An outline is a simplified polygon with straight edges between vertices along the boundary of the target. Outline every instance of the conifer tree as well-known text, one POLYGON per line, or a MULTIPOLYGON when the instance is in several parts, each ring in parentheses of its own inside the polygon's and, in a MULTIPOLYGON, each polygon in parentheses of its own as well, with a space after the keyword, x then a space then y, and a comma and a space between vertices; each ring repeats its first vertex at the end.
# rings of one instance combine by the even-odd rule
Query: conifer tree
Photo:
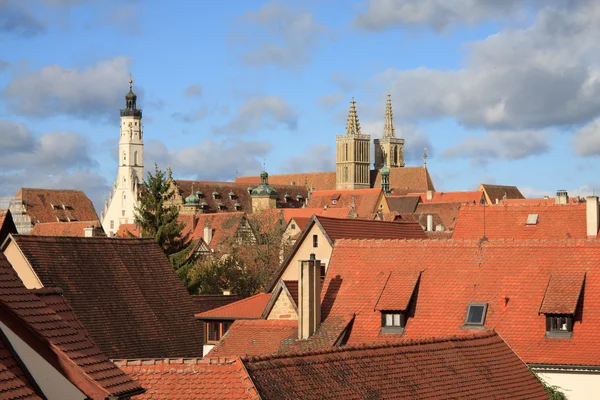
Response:
POLYGON ((167 255, 178 252, 188 244, 189 234, 181 235, 185 225, 178 221, 179 210, 176 205, 171 203, 174 197, 174 193, 169 190, 169 183, 167 175, 155 163, 155 170, 154 175, 148 171, 148 178, 139 186, 139 204, 135 209, 135 222, 141 229, 143 237, 153 237, 167 255))

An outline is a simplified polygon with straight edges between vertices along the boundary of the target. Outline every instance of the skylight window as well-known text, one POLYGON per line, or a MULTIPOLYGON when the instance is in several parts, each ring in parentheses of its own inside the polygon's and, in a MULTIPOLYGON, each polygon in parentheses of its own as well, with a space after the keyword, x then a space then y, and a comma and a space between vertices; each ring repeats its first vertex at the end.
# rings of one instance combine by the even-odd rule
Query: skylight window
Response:
POLYGON ((406 320, 405 315, 403 311, 381 311, 382 320, 382 324, 381 333, 387 333, 402 334, 404 331, 406 320))
POLYGON ((465 326, 483 326, 484 324, 487 311, 487 303, 469 303, 467 311, 467 318, 466 316, 465 326))
POLYGON ((527 225, 537 225, 538 221, 538 214, 529 214, 527 218, 526 226, 527 225))

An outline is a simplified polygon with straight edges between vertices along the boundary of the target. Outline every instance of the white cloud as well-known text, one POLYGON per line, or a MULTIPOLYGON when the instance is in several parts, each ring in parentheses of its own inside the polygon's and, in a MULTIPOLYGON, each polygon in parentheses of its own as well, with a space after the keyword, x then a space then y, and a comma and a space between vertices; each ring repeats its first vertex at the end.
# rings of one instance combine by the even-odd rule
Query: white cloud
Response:
POLYGON ((271 129, 283 125, 290 130, 296 130, 298 121, 298 116, 284 99, 278 96, 256 96, 249 99, 238 108, 237 112, 228 123, 215 129, 215 133, 230 134, 240 134, 260 129, 271 129))
POLYGON ((248 175, 257 174, 261 169, 261 161, 272 148, 271 143, 254 141, 227 141, 221 142, 209 139, 191 146, 178 149, 169 149, 161 142, 154 140, 148 141, 145 145, 145 158, 147 168, 153 168, 154 163, 158 164, 161 169, 165 170, 170 166, 177 178, 187 177, 204 180, 233 180, 237 169, 240 175, 248 175))
POLYGON ((0 156, 8 156, 14 153, 27 152, 31 151, 34 148, 35 142, 34 136, 24 124, 11 121, 0 120, 0 143, 2 144, 0 147, 0 156))
POLYGON ((134 60, 126 57, 117 57, 113 59, 98 62, 91 66, 83 69, 63 67, 58 65, 51 65, 17 75, 9 83, 5 90, 5 97, 11 110, 16 113, 23 115, 37 117, 46 117, 58 115, 67 115, 84 119, 114 116, 116 111, 124 102, 123 98, 127 91, 128 72, 134 60))
POLYGON ((325 26, 317 23, 311 13, 298 9, 286 2, 270 1, 263 5, 259 10, 246 13, 241 19, 246 24, 241 28, 249 31, 256 30, 257 34, 252 37, 261 39, 252 41, 251 47, 242 53, 242 60, 250 65, 272 64, 285 67, 302 65, 309 62, 322 34, 326 32, 325 26))
POLYGON ((288 173, 310 172, 331 171, 335 170, 335 156, 330 145, 326 144, 318 144, 311 147, 303 153, 289 156, 286 160, 283 166, 283 170, 288 173))
POLYGON ((446 157, 453 158, 457 157, 468 158, 478 164, 484 164, 492 160, 500 159, 517 160, 532 155, 537 155, 545 153, 549 150, 549 136, 547 133, 538 131, 494 131, 488 132, 481 136, 468 138, 461 143, 447 149, 442 153, 446 157))
POLYGON ((580 156, 596 156, 600 155, 600 118, 596 118, 579 129, 575 134, 572 139, 575 153, 580 156))

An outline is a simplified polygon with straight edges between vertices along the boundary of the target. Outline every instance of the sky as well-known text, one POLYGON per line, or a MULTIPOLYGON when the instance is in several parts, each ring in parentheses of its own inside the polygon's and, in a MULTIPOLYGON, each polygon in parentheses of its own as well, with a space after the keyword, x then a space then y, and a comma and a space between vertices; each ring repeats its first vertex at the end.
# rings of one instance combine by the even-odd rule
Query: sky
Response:
POLYGON ((119 135, 119 109, 124 106, 130 72, 143 114, 146 169, 171 167, 175 178, 231 181, 238 175, 258 174, 265 164, 269 174, 334 170, 335 135, 344 134, 350 99, 354 96, 363 135, 382 136, 386 94, 391 94, 397 135, 405 139, 406 165, 422 165, 424 147, 428 152, 427 165, 438 191, 475 190, 481 182, 518 186, 527 197, 550 195, 563 188, 573 195, 588 195, 600 188, 596 173, 600 152, 600 2, 592 0, 377 0, 234 1, 226 2, 188 0, 0 0, 0 196, 13 196, 21 186, 85 190, 100 212, 117 173, 117 147, 119 135))

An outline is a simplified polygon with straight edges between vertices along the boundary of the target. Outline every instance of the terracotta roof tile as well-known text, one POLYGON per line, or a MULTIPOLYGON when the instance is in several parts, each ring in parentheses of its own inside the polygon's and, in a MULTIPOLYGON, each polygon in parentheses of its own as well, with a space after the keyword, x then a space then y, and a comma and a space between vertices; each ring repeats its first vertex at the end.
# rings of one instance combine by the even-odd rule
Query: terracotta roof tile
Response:
POLYGON ((13 234, 17 233, 17 230, 13 220, 11 212, 7 209, 0 209, 0 244, 3 243, 6 238, 9 234, 13 234))
POLYGON ((117 237, 123 238, 142 237, 142 235, 141 228, 135 224, 120 224, 118 230, 115 235, 117 237))
POLYGON ((25 374, 9 350, 6 344, 0 336, 0 398, 9 400, 18 399, 42 399, 33 390, 25 374))
POLYGON ((308 206, 316 208, 338 208, 349 209, 354 203, 354 211, 356 216, 364 216, 378 211, 377 206, 379 201, 383 194, 382 189, 363 189, 359 190, 331 190, 315 191, 312 193, 308 202, 308 206))
POLYGON ((551 275, 549 281, 540 309, 540 313, 549 314, 575 314, 576 308, 580 298, 585 278, 585 275, 571 274, 558 272, 551 275))
POLYGON ((464 206, 460 208, 454 233, 453 238, 458 239, 479 239, 485 235, 489 239, 502 239, 506 238, 519 239, 580 239, 587 238, 586 217, 586 204, 570 204, 568 205, 552 205, 532 206, 524 205, 504 206, 500 205, 488 206, 464 206), (527 225, 527 219, 530 214, 538 214, 537 223, 532 225, 527 225), (485 230, 484 227, 484 215, 485 217, 485 230))
POLYGON ((259 293, 255 295, 211 310, 196 314, 196 317, 200 319, 209 318, 238 319, 242 318, 247 319, 251 319, 260 318, 267 304, 271 298, 271 293, 259 293))
POLYGON ((244 212, 232 212, 230 213, 219 213, 190 215, 180 214, 179 220, 185 224, 184 233, 191 232, 190 238, 193 240, 204 239, 204 226, 210 226, 212 230, 212 237, 208 246, 214 251, 220 250, 222 245, 226 244, 228 241, 232 241, 236 232, 247 216, 244 212), (194 228, 192 232, 192 225, 194 228))
POLYGON ((388 196, 387 200, 390 211, 395 211, 401 213, 414 213, 418 204, 420 200, 420 196, 388 196))
POLYGON ((377 310, 386 310, 395 311, 397 310, 406 311, 408 307, 410 299, 412 298, 420 273, 413 271, 394 271, 389 273, 388 277, 381 290, 381 294, 374 307, 377 310))
MULTIPOLYGON (((269 175, 269 183, 272 185, 286 185, 306 187, 315 190, 328 190, 335 189, 336 185, 336 179, 335 172, 311 172, 309 173, 285 174, 269 175)), ((247 176, 237 178, 235 183, 246 184, 260 184, 260 176, 247 176)))
POLYGON ((431 200, 427 200, 427 194, 420 194, 420 199, 422 203, 451 203, 474 204, 482 204, 485 200, 484 194, 480 191, 459 191, 455 192, 434 192, 431 200))
POLYGON ((31 219, 32 224, 54 222, 91 221, 98 221, 98 216, 90 199, 82 191, 76 190, 57 190, 26 188, 22 188, 15 197, 21 199, 27 213, 31 219))
POLYGON ((498 201, 505 199, 523 199, 525 198, 516 186, 495 185, 485 184, 481 184, 479 190, 483 191, 487 198, 488 204, 494 204, 498 201))
POLYGON ((114 361, 121 370, 138 380, 148 390, 143 395, 134 397, 141 400, 146 399, 198 400, 202 399, 215 400, 243 400, 258 399, 259 397, 240 360, 236 358, 230 359, 202 359, 118 360, 114 361))
POLYGON ((240 300, 240 297, 236 295, 192 295, 192 299, 195 304, 195 312, 200 313, 221 307, 232 303, 240 300))
POLYGON ((364 220, 358 219, 342 219, 322 217, 314 217, 318 221, 332 241, 343 239, 412 239, 427 238, 419 224, 415 223, 405 223, 401 224, 394 222, 364 220))
POLYGON ((326 209, 322 207, 316 208, 282 209, 280 210, 286 223, 288 223, 292 218, 296 219, 299 218, 306 218, 308 219, 314 215, 325 216, 335 218, 347 218, 351 214, 351 210, 349 207, 345 208, 327 207, 326 209))
POLYGON ((4 322, 18 335, 21 329, 27 332, 32 332, 45 343, 46 350, 52 353, 47 360, 66 375, 70 381, 91 398, 103 398, 113 395, 117 396, 140 391, 141 387, 112 364, 94 343, 80 329, 75 329, 40 298, 24 287, 21 281, 4 255, 0 253, 0 307, 4 307, 0 314, 4 322))
MULTIPOLYGON (((424 192, 428 190, 436 190, 426 167, 404 167, 402 168, 390 168, 389 184, 391 189, 393 189, 393 194, 402 194, 408 189, 412 192, 424 192)), ((381 176, 379 170, 371 170, 371 187, 381 187, 381 176)))
POLYGON ((458 218, 459 211, 461 207, 461 203, 459 201, 454 203, 429 203, 425 204, 421 203, 417 207, 416 213, 420 215, 438 214, 442 221, 446 229, 454 229, 455 224, 458 218))
POLYGON ((588 240, 572 241, 465 241, 341 240, 335 244, 322 293, 322 312, 324 323, 331 318, 356 314, 348 340, 349 345, 450 335, 461 336, 473 331, 463 328, 469 302, 483 302, 488 304, 485 326, 489 329, 495 329, 519 356, 527 363, 592 365, 600 367, 600 350, 597 339, 597 332, 600 325, 600 242, 588 240), (409 315, 403 335, 380 334, 381 316, 373 307, 390 272, 409 273, 422 271, 417 290, 416 300, 409 308, 409 315), (561 290, 549 297, 550 310, 557 302, 562 310, 571 308, 585 272, 585 279, 579 311, 575 313, 572 339, 546 338, 546 316, 540 312, 551 276, 558 276, 557 283, 565 282, 565 291, 561 290))
MULTIPOLYGON (((194 192, 201 191, 203 195, 200 199, 201 202, 207 202, 207 207, 204 213, 215 213, 219 210, 218 203, 224 204, 225 208, 221 211, 230 212, 238 211, 235 207, 236 202, 242 207, 238 210, 248 213, 252 213, 252 206, 251 197, 248 191, 248 183, 230 182, 216 182, 181 180, 175 180, 178 192, 182 202, 186 197, 190 195, 193 187, 194 192), (218 198, 213 198, 213 191, 219 194, 218 198), (229 195, 229 193, 234 193, 233 199, 229 195)), ((308 195, 308 189, 303 186, 295 186, 276 184, 269 176, 269 184, 278 192, 277 204, 278 208, 298 208, 304 206, 304 201, 300 201, 295 197, 300 194, 305 200, 308 195), (286 193, 290 196, 287 200, 284 197, 286 193)))
POLYGON ((285 343, 291 344, 297 339, 298 331, 298 325, 297 321, 285 320, 269 320, 258 319, 254 320, 236 320, 219 342, 207 355, 207 357, 218 357, 239 355, 256 355, 273 354, 279 352, 285 343))
POLYGON ((31 235, 47 236, 61 236, 84 237, 84 229, 90 226, 94 227, 94 236, 106 236, 99 221, 95 221, 62 222, 39 223, 34 226, 31 232, 31 235))
POLYGON ((439 399, 443 398, 466 399, 486 398, 503 399, 547 399, 548 395, 537 378, 529 372, 526 366, 496 334, 485 333, 463 338, 446 338, 387 345, 331 349, 306 353, 242 358, 243 362, 255 386, 263 399, 371 399, 439 399))
POLYGON ((14 240, 31 265, 45 287, 62 287, 65 296, 91 336, 105 354, 112 358, 140 358, 190 356, 201 356, 203 340, 200 324, 194 318, 194 303, 159 246, 151 239, 128 239, 49 237, 14 235, 14 240))
POLYGON ((284 283, 294 302, 296 306, 297 305, 299 304, 298 301, 299 290, 298 285, 298 281, 284 281, 284 283))

